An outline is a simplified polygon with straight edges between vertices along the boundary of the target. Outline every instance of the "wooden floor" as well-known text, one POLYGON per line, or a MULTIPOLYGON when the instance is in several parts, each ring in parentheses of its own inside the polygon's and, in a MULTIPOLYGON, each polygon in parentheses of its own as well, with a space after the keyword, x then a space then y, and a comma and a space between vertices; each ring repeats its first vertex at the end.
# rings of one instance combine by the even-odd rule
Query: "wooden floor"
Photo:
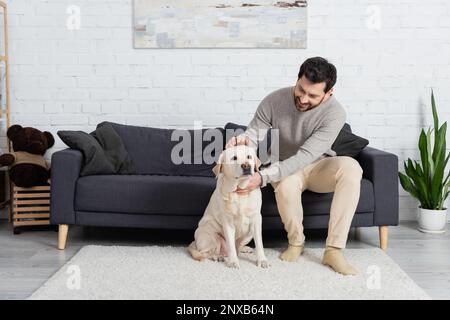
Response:
MULTIPOLYGON (((73 227, 69 228, 68 244, 65 251, 56 250, 57 232, 45 227, 26 229, 19 235, 13 235, 11 226, 6 220, 0 220, 0 299, 22 299, 27 297, 38 288, 62 266, 83 246, 89 244, 112 245, 188 245, 194 236, 192 231, 178 231, 139 229, 82 227, 73 227)), ((389 241, 387 254, 398 263, 405 272, 434 299, 450 299, 450 231, 443 235, 424 234, 416 230, 416 225, 412 222, 404 222, 399 227, 389 227, 389 241)), ((360 228, 352 229, 347 248, 362 248, 378 246, 378 228, 360 228)), ((326 235, 324 230, 306 231, 306 247, 316 248, 323 247, 326 235)), ((264 243, 266 247, 284 247, 286 243, 284 232, 266 232, 264 234, 264 243)))

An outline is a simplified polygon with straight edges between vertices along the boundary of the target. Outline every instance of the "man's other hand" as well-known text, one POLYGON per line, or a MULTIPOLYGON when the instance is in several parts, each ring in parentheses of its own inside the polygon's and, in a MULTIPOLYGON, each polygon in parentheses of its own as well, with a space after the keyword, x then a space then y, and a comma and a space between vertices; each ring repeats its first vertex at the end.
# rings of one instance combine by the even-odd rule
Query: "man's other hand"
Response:
POLYGON ((247 194, 255 189, 260 187, 261 186, 262 180, 261 175, 257 172, 250 177, 250 180, 246 188, 244 189, 242 189, 238 188, 235 192, 241 195, 247 194))

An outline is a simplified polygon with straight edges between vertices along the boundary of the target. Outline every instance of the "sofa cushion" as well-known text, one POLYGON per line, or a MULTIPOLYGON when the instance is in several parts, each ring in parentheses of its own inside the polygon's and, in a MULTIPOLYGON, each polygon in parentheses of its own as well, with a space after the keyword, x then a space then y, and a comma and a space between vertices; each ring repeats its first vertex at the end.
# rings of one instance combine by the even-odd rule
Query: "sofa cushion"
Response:
MULTIPOLYGON (((102 175, 78 178, 76 189, 75 207, 76 211, 88 211, 145 214, 189 215, 202 216, 216 185, 216 179, 209 177, 199 177, 148 175, 102 175)), ((302 194, 302 201, 305 215, 323 215, 329 213, 333 193, 326 193, 322 194, 306 191, 302 194)), ((373 186, 369 180, 363 179, 361 185, 361 197, 356 212, 374 212, 374 204, 373 186)), ((272 187, 269 185, 262 189, 263 195, 263 203, 262 212, 263 216, 279 216, 272 187)))
POLYGON ((174 137, 175 142, 171 140, 175 129, 167 129, 126 125, 115 123, 111 123, 113 127, 122 139, 133 164, 133 167, 137 174, 167 175, 180 176, 199 176, 214 177, 212 170, 223 148, 224 128, 216 128, 196 130, 180 130, 175 133, 181 133, 187 135, 182 137, 178 136, 174 137), (190 140, 190 150, 186 150, 188 160, 180 163, 175 163, 171 158, 172 150, 185 138, 190 140), (200 137, 198 144, 194 146, 194 137, 200 137), (205 135, 206 131, 212 136, 205 135), (208 159, 202 155, 210 156, 208 159))
POLYGON ((215 178, 191 176, 192 177, 180 176, 146 175, 101 175, 83 177, 78 179, 76 188, 75 209, 82 211, 113 212, 122 213, 153 214, 184 215, 202 215, 215 188, 216 182, 215 178))

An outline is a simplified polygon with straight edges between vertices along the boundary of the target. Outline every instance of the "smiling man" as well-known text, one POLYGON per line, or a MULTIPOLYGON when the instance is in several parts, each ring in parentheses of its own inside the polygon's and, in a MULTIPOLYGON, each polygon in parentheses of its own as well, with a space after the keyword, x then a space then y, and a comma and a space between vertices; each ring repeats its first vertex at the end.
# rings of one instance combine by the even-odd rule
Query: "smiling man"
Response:
POLYGON ((350 275, 357 274, 357 270, 347 263, 341 251, 345 247, 352 220, 359 200, 362 169, 355 159, 345 156, 337 156, 331 147, 346 121, 346 112, 333 95, 333 90, 337 77, 336 67, 323 58, 315 57, 306 60, 301 66, 295 86, 280 89, 270 94, 263 99, 246 131, 235 139, 230 139, 225 148, 238 144, 249 144, 256 149, 259 139, 258 134, 259 130, 278 129, 279 160, 253 175, 247 188, 236 192, 246 193, 256 188, 266 186, 268 182, 273 186, 279 212, 287 234, 289 243, 288 247, 279 258, 286 261, 296 261, 303 252, 305 238, 303 232, 303 211, 300 194, 307 189, 319 193, 334 192, 331 208, 326 246, 322 262, 341 274, 350 275))

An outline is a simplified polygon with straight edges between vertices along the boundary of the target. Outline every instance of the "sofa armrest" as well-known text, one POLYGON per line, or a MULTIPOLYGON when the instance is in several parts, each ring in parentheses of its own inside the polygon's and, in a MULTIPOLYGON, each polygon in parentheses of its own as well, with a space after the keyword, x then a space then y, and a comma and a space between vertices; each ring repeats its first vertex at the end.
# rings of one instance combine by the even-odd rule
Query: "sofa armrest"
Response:
POLYGON ((363 178, 370 180, 373 184, 374 190, 375 209, 374 216, 374 225, 379 226, 398 225, 399 219, 399 198, 398 175, 398 157, 394 154, 376 149, 371 147, 365 147, 356 158, 363 170, 363 178))
POLYGON ((76 222, 74 206, 74 202, 76 183, 79 176, 83 161, 83 155, 81 151, 73 149, 64 149, 64 150, 53 153, 51 159, 51 209, 50 220, 52 224, 75 224, 76 222))

